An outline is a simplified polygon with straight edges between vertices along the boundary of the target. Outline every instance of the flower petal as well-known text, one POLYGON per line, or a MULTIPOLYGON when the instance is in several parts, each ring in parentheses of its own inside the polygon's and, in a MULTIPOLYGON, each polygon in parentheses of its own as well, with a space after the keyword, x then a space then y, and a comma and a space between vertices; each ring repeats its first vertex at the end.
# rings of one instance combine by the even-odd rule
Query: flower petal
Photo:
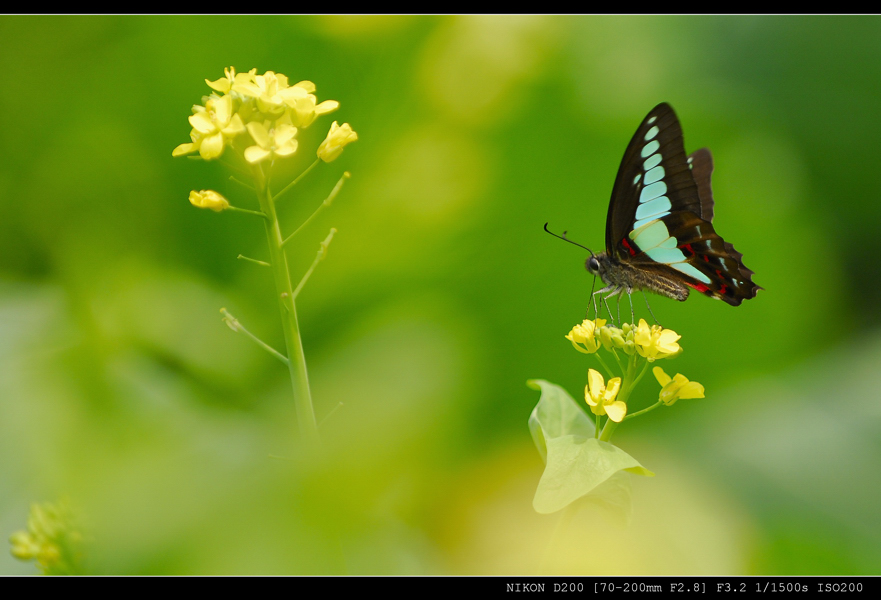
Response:
POLYGON ((255 141, 261 148, 268 149, 271 145, 271 140, 266 127, 261 122, 249 122, 247 125, 247 130, 255 141))
POLYGON ((686 399, 703 398, 705 397, 704 393, 705 391, 703 386, 697 382, 689 382, 681 388, 679 395, 679 399, 686 399))
POLYGON ((201 155, 203 159, 208 160, 219 157, 222 153, 224 145, 223 135, 219 132, 214 135, 209 136, 203 139, 199 149, 201 155))
POLYGON ((653 367, 653 373, 659 383, 663 387, 665 386, 672 380, 670 376, 667 375, 661 367, 653 367))
POLYGON ((214 123, 206 112, 199 112, 187 117, 192 127, 201 133, 206 134, 213 133, 216 129, 215 123, 214 123))
POLYGON ((173 157, 180 156, 187 154, 194 151, 198 150, 197 144, 192 143, 185 143, 181 144, 174 149, 172 153, 173 157))
POLYGON ((271 155, 271 152, 258 146, 251 146, 246 149, 244 153, 245 159, 250 163, 254 164, 263 161, 271 155))
POLYGON ((616 377, 609 380, 608 384, 605 391, 603 398, 605 403, 608 404, 614 400, 617 395, 621 385, 621 377, 616 377))
POLYGON ((627 407, 625 403, 621 401, 617 401, 605 405, 605 410, 611 420, 615 422, 621 422, 626 414, 627 407))

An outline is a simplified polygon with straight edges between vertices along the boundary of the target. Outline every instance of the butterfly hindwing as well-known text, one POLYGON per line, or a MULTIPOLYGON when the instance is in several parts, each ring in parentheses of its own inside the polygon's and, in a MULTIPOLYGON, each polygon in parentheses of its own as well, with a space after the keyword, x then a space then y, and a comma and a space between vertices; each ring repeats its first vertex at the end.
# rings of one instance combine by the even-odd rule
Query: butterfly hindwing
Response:
POLYGON ((751 282, 752 271, 742 265, 742 253, 737 252, 731 244, 724 241, 715 231, 712 224, 689 212, 678 212, 667 217, 662 221, 671 239, 676 240, 676 245, 668 250, 657 247, 638 253, 631 258, 630 263, 642 269, 654 272, 658 275, 680 281, 696 291, 735 306, 740 304, 742 300, 754 297, 760 287, 751 282))
POLYGON ((713 162, 711 153, 708 149, 703 148, 696 151, 689 156, 687 161, 691 168, 694 179, 698 189, 698 193, 700 200, 700 212, 696 214, 703 219, 712 223, 714 214, 714 204, 711 186, 711 176, 713 169, 713 162))
POLYGON ((686 158, 681 126, 670 105, 660 104, 647 115, 629 143, 617 175, 607 218, 606 239, 607 253, 649 274, 679 282, 706 295, 736 305, 754 296, 760 287, 751 282, 752 271, 743 266, 740 253, 716 234, 713 226, 714 204, 710 181, 713 165, 712 154, 706 149, 701 149, 686 158))

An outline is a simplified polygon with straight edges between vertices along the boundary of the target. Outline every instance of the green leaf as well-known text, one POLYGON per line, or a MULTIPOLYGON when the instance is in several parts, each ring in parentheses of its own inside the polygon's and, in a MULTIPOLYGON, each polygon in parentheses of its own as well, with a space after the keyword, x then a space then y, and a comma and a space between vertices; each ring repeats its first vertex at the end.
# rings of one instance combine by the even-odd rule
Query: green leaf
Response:
POLYGON ((565 390, 544 380, 530 380, 527 385, 542 392, 541 398, 530 416, 529 427, 538 450, 547 465, 538 486, 533 504, 536 511, 544 514, 555 512, 582 498, 590 496, 593 500, 629 513, 630 499, 629 483, 621 471, 647 476, 655 475, 632 457, 614 445, 594 439, 595 425, 565 390), (620 472, 622 476, 612 478, 620 472))
POLYGON ((543 380, 528 380, 527 385, 533 389, 541 390, 542 394, 529 419, 529 428, 537 448, 544 462, 547 463, 546 439, 559 437, 570 434, 574 434, 584 437, 594 437, 595 424, 576 403, 563 388, 543 380))

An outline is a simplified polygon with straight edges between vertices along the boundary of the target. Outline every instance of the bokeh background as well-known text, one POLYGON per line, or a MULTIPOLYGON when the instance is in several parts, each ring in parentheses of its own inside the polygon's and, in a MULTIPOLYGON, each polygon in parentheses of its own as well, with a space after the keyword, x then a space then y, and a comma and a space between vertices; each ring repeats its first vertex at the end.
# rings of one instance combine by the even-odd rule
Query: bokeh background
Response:
MULTIPOLYGON (((878 159, 881 136, 881 19, 874 17, 671 17, 411 16, 365 17, 3 16, 0 27, 0 338, 0 538, 24 527, 30 503, 69 498, 85 524, 90 572, 129 574, 881 574, 881 311, 878 159), (634 481, 632 522, 587 510, 570 521, 533 512, 532 498, 543 467, 525 425, 539 395, 524 384, 531 377, 554 381, 579 397, 592 359, 576 353, 562 336, 585 315, 591 280, 583 268, 585 252, 545 235, 542 224, 601 249, 608 198, 623 150, 643 116, 661 100, 672 104, 682 121, 687 152, 708 145, 715 155, 716 229, 739 249, 765 291, 737 308, 696 296, 684 303, 652 298, 657 319, 682 335, 683 355, 663 366, 704 383, 707 399, 680 402, 620 427, 614 441, 658 476, 634 481), (190 109, 229 65, 315 81, 319 100, 337 99, 342 108, 302 134, 301 169, 333 120, 350 122, 361 138, 335 162, 315 170, 281 210, 291 229, 311 213, 345 169, 353 175, 332 207, 313 222, 289 251, 295 280, 305 271, 331 226, 340 231, 298 302, 324 451, 315 457, 301 451, 288 373, 276 360, 220 322, 222 306, 275 347, 284 346, 270 273, 235 256, 266 257, 263 227, 251 216, 197 210, 186 201, 190 189, 216 188, 241 207, 257 207, 218 164, 171 157, 172 148, 188 140, 190 109)), ((19 574, 37 571, 2 551, 0 573, 19 574)), ((646 379, 632 401, 648 405, 658 386, 646 379)), ((648 315, 637 295, 637 317, 648 315)))

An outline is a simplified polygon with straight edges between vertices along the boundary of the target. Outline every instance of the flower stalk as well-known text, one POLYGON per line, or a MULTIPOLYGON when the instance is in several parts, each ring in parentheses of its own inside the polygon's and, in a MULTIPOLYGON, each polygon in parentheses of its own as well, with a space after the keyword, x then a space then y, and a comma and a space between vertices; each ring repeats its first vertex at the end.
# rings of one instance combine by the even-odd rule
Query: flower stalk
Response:
POLYGON ((238 258, 270 269, 273 276, 287 352, 286 356, 260 340, 222 308, 223 320, 235 331, 243 333, 288 366, 300 431, 307 447, 316 447, 320 442, 309 381, 296 304, 296 299, 318 264, 326 255, 328 246, 336 230, 332 228, 307 272, 294 289, 284 244, 308 225, 318 213, 331 204, 349 175, 346 171, 331 192, 314 213, 289 236, 284 237, 276 208, 277 202, 320 163, 329 163, 337 159, 347 145, 357 140, 358 136, 348 123, 333 122, 311 165, 273 196, 270 184, 270 173, 274 164, 295 155, 300 148, 298 130, 308 127, 320 116, 337 110, 340 104, 335 100, 317 101, 314 84, 307 80, 291 85, 286 75, 270 71, 258 76, 256 69, 241 74, 230 68, 224 71, 225 77, 206 82, 213 92, 192 108, 190 142, 178 145, 172 152, 173 157, 197 153, 201 160, 220 160, 238 173, 230 180, 256 195, 259 211, 233 206, 224 196, 213 190, 191 191, 190 202, 195 206, 217 212, 231 211, 260 216, 263 222, 269 251, 269 261, 262 261, 239 254, 238 258), (237 162, 248 166, 244 171, 221 156, 230 148, 237 156, 237 162))
POLYGON ((253 169, 258 199, 262 212, 268 217, 264 222, 270 256, 270 267, 273 273, 288 355, 288 365, 294 393, 294 399, 300 431, 309 446, 316 446, 319 441, 318 429, 309 385, 307 369, 291 279, 286 254, 282 246, 283 240, 274 201, 266 178, 260 165, 255 165, 253 169))

